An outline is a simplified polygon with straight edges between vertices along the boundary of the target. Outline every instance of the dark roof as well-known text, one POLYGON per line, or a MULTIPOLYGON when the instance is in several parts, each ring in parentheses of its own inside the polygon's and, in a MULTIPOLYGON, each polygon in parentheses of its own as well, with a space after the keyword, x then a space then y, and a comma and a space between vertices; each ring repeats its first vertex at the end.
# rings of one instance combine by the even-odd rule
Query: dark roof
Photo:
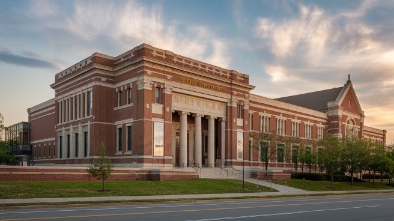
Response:
POLYGON ((276 100, 292 104, 299 106, 324 112, 327 108, 327 102, 331 101, 335 101, 340 93, 343 87, 338 87, 340 88, 335 88, 319 91, 302 94, 285 97, 283 97, 275 99, 276 100))

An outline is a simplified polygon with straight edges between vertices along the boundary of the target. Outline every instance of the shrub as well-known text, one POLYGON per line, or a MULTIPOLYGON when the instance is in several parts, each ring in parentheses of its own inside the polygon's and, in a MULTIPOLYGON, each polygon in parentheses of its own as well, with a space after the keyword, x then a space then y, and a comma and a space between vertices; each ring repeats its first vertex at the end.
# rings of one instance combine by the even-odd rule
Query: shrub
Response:
MULTIPOLYGON (((314 181, 330 181, 331 179, 331 175, 327 174, 309 173, 292 173, 291 178, 294 179, 302 179, 314 181)), ((351 177, 349 176, 344 175, 334 174, 334 182, 351 182, 351 177)), ((353 181, 356 182, 365 182, 355 177, 353 177, 353 181)))
MULTIPOLYGON (((373 174, 363 174, 362 177, 362 179, 372 179, 374 178, 373 174)), ((381 175, 379 174, 375 174, 375 179, 381 179, 381 175)), ((383 179, 389 179, 389 176, 386 174, 384 174, 383 177, 383 179)))

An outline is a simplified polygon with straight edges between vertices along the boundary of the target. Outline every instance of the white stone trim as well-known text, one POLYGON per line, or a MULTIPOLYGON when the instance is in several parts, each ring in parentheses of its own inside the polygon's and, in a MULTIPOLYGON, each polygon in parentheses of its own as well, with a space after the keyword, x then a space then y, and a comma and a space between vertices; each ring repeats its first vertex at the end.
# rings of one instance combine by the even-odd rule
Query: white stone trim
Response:
MULTIPOLYGON (((41 109, 46 108, 50 106, 55 104, 55 98, 53 98, 51 99, 46 101, 40 104, 39 104, 27 109, 27 112, 33 116, 34 116, 33 113, 34 112, 35 112, 41 109)), ((35 113, 34 114, 38 114, 42 112, 43 111, 45 112, 45 110, 42 110, 42 111, 35 113)))
POLYGON ((51 138, 47 138, 36 140, 31 141, 30 143, 33 144, 47 142, 53 141, 56 139, 53 137, 51 138))
MULTIPOLYGON (((310 115, 321 118, 327 119, 327 115, 325 113, 318 111, 310 109, 295 105, 284 102, 271 99, 257 95, 253 94, 250 94, 250 100, 258 103, 273 106, 279 108, 285 109, 296 112, 304 114, 310 115)), ((294 113, 286 112, 281 110, 270 108, 272 111, 272 109, 276 111, 277 112, 286 113, 294 115, 294 113)), ((260 107, 255 104, 251 104, 251 106, 258 107, 260 107)), ((268 107, 266 108, 262 108, 264 109, 268 109, 268 107)), ((304 117, 306 116, 302 115, 300 115, 304 117)))

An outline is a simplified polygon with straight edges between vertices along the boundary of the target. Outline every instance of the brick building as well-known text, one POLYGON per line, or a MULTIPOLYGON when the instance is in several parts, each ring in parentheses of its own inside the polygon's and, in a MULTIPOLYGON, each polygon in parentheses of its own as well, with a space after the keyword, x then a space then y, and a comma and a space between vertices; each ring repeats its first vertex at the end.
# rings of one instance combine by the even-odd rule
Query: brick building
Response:
MULTIPOLYGON (((273 132, 283 136, 316 141, 328 132, 340 137, 345 136, 349 129, 357 132, 359 136, 369 138, 385 144, 386 131, 364 126, 364 113, 359 103, 350 79, 341 87, 320 91, 275 99, 268 98, 251 93, 255 86, 251 85, 248 75, 225 69, 178 55, 146 44, 142 44, 116 57, 96 53, 55 75, 55 81, 51 86, 55 91, 55 98, 28 109, 29 119, 31 126, 31 142, 36 165, 52 165, 57 164, 88 165, 90 157, 99 155, 101 146, 105 144, 107 156, 111 158, 115 166, 136 167, 158 167, 163 168, 186 167, 193 165, 213 167, 223 164, 233 165, 260 166, 259 150, 253 147, 249 134, 256 131, 273 132)), ((285 167, 285 163, 276 155, 271 158, 271 167, 285 167)), ((293 148, 283 145, 277 148, 293 148)), ((311 148, 317 149, 315 141, 311 148)))

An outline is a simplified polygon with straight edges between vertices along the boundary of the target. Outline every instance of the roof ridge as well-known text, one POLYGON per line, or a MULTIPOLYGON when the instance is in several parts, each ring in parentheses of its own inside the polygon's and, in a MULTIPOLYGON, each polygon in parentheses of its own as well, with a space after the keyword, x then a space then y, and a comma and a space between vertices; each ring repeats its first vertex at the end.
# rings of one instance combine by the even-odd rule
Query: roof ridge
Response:
POLYGON ((330 89, 326 89, 318 91, 314 91, 300 94, 293 95, 282 97, 275 98, 275 100, 277 99, 291 97, 302 95, 312 94, 314 93, 327 91, 335 89, 339 89, 338 90, 343 88, 344 86, 340 87, 335 87, 330 89))

